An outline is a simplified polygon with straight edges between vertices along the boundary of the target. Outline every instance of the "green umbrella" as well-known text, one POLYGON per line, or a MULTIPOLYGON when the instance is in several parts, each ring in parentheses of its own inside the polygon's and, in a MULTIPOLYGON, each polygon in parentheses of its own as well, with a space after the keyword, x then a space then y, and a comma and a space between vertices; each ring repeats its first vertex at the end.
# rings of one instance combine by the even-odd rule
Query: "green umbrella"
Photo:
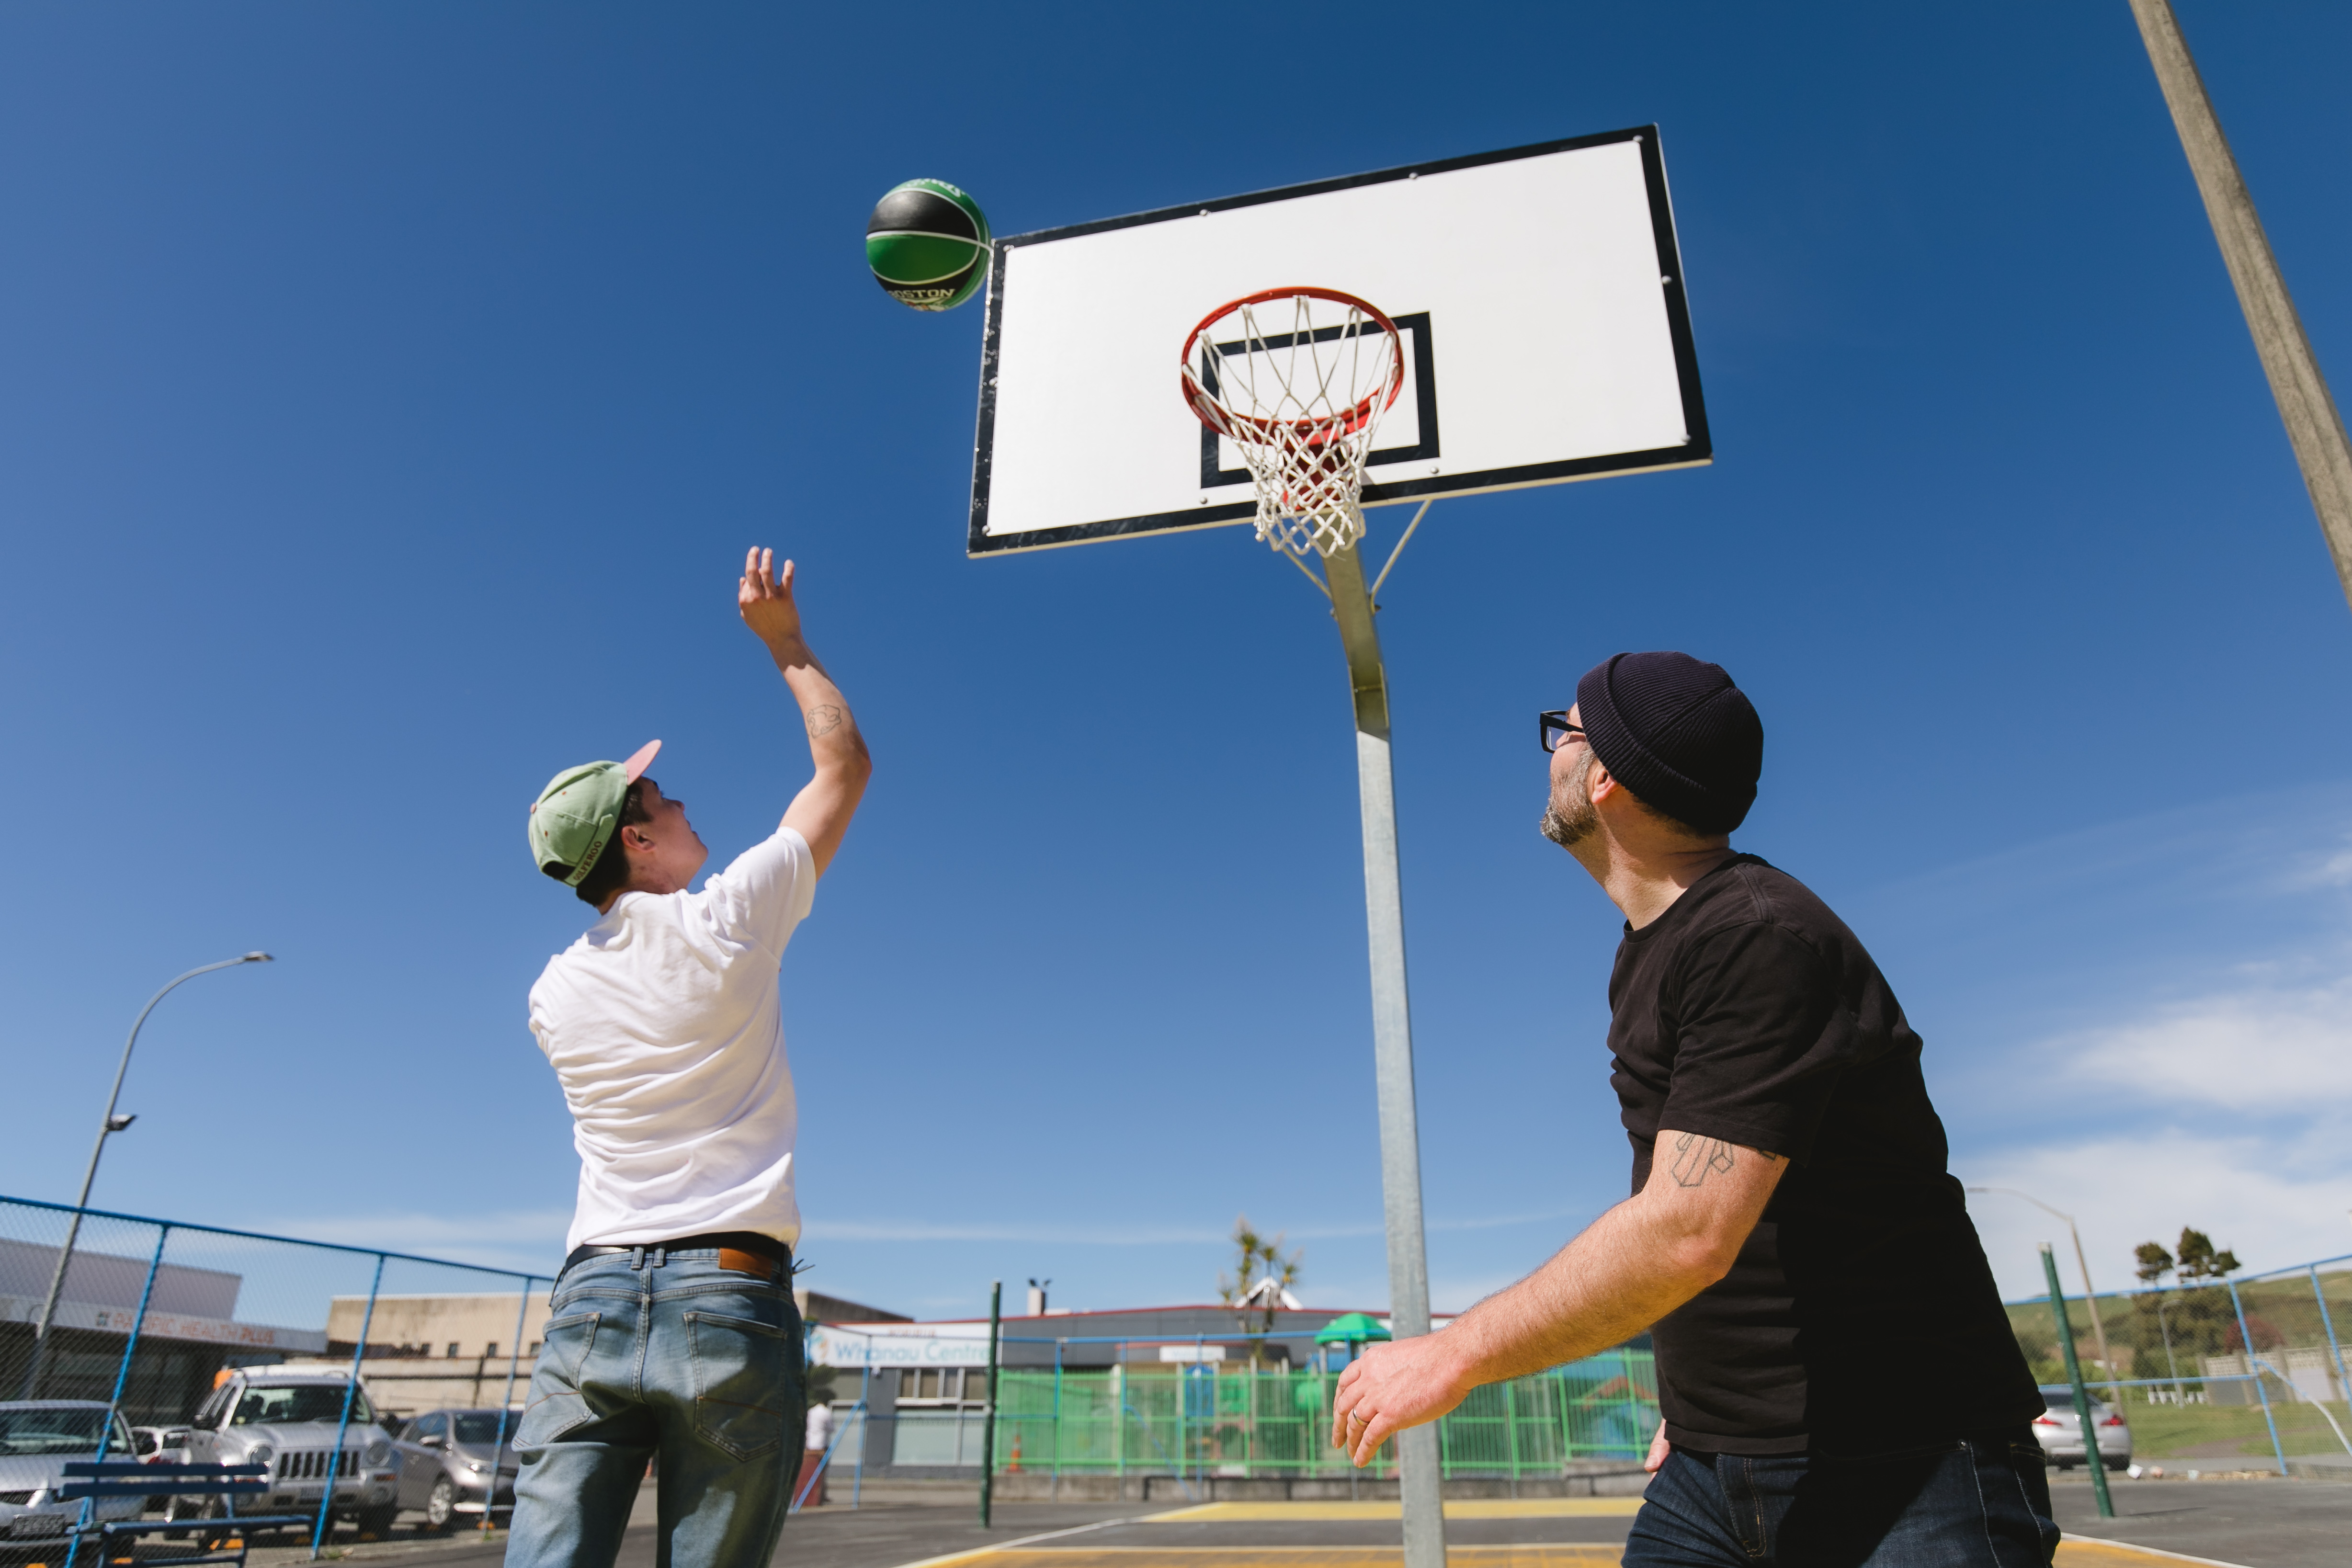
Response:
POLYGON ((1389 1341, 1393 1336, 1368 1313, 1351 1312, 1335 1319, 1314 1336, 1318 1345, 1339 1343, 1352 1344, 1373 1341, 1389 1341))

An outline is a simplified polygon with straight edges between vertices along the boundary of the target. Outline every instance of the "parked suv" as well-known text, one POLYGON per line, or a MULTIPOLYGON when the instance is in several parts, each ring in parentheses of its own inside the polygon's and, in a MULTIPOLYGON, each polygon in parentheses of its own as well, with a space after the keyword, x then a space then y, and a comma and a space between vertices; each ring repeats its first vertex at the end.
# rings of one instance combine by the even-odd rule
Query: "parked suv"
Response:
MULTIPOLYGON (((204 1402, 188 1424, 187 1451, 192 1463, 264 1464, 270 1489, 239 1501, 239 1512, 315 1513, 320 1504, 331 1468, 334 1472, 332 1516, 354 1522, 362 1535, 387 1533, 397 1511, 400 1462, 362 1385, 352 1389, 348 1372, 266 1366, 238 1369, 204 1402), (349 1420, 340 1453, 334 1444, 349 1391, 349 1420)), ((176 1499, 173 1517, 185 1517, 195 1503, 206 1518, 225 1512, 220 1499, 176 1499)))
MULTIPOLYGON (((2086 1462, 2085 1447, 2071 1385, 2043 1385, 2041 1389, 2047 1408, 2033 1423, 2032 1431, 2043 1452, 2045 1463, 2062 1471, 2086 1462)), ((2118 1412, 2094 1397, 2090 1408, 2101 1460, 2110 1471, 2127 1468, 2132 1458, 2132 1439, 2129 1428, 2118 1412)))

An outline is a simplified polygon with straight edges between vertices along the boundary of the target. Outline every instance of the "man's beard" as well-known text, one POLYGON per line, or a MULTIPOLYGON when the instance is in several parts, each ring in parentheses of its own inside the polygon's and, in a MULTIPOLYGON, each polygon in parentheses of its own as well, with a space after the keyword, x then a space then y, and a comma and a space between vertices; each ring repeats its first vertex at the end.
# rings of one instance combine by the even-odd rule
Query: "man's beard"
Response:
POLYGON ((1574 772, 1566 782, 1566 804, 1564 809, 1558 791, 1549 802, 1538 826, 1544 837, 1564 848, 1570 848, 1591 835, 1600 825, 1599 812, 1591 800, 1586 780, 1594 757, 1588 745, 1574 772))

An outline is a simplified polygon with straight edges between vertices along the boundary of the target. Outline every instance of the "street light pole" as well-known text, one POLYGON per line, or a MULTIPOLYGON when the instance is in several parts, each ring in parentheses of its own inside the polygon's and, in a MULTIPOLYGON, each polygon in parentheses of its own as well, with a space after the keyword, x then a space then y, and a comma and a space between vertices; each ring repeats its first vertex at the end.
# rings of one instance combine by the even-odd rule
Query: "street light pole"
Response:
POLYGON ((2352 598, 2352 446, 2182 32, 2168 0, 2128 0, 2187 158, 2346 594, 2352 598))
POLYGON ((140 1029, 158 1003, 175 987, 199 974, 247 963, 273 962, 271 954, 257 951, 184 972, 158 991, 142 1010, 130 1031, 82 1184, 36 1327, 32 1351, 20 1398, 34 1398, 45 1361, 48 1335, 107 1137, 127 1127, 134 1118, 117 1116, 116 1109, 140 1029))
POLYGON ((2106 1372, 2110 1394, 2115 1397, 2116 1369, 2110 1356, 2097 1300, 2076 1225, 2073 1217, 2020 1190, 2003 1187, 1969 1186, 1968 1192, 1997 1193, 2019 1197, 2064 1222, 2068 1226, 2084 1289, 2085 1304, 2090 1314, 2095 1340, 2098 1347, 2101 1363, 2106 1372))

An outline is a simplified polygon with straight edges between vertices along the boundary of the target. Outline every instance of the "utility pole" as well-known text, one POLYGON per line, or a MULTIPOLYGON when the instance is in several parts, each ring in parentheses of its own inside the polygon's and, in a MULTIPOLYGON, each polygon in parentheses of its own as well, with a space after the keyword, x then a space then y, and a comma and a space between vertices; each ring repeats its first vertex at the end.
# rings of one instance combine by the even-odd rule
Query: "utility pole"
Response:
POLYGON ((2130 0, 2130 5, 2182 144, 2347 599, 2352 599, 2352 447, 2247 189, 2168 0, 2130 0))
POLYGON ((2116 1372, 2106 1340, 2097 1296, 2088 1272, 2087 1262, 2075 1221, 2072 1216, 2018 1189, 1987 1186, 1971 1186, 1965 1189, 1969 1192, 1998 1193, 2019 1197, 2067 1224, 2084 1289, 2084 1298, 2110 1395, 2120 1403, 2120 1394, 2116 1385, 2116 1372))

